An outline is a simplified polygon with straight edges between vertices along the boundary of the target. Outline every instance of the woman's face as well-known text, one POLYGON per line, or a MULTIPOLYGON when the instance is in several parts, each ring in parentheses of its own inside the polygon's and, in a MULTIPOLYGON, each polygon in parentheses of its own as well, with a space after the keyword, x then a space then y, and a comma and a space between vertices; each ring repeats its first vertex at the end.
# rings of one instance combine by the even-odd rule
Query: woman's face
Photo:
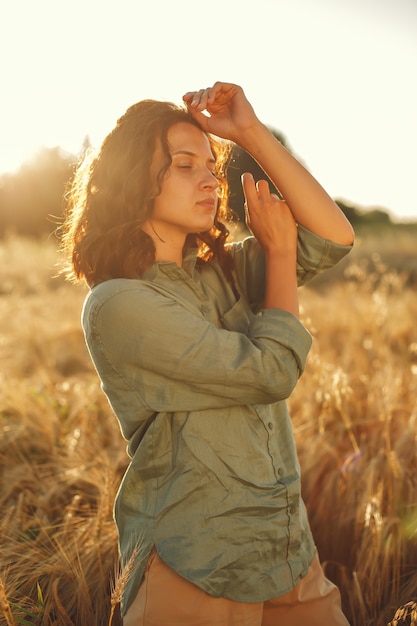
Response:
MULTIPOLYGON (((195 126, 186 122, 178 122, 170 128, 167 135, 172 162, 163 179, 161 192, 154 200, 154 208, 150 219, 151 227, 161 239, 183 246, 187 234, 207 231, 212 228, 217 209, 218 199, 217 191, 219 184, 215 174, 215 159, 208 138, 205 133, 195 126)), ((153 159, 152 170, 157 173, 164 164, 164 156, 160 147, 156 152, 153 159)), ((145 223, 145 231, 150 232, 145 223)))

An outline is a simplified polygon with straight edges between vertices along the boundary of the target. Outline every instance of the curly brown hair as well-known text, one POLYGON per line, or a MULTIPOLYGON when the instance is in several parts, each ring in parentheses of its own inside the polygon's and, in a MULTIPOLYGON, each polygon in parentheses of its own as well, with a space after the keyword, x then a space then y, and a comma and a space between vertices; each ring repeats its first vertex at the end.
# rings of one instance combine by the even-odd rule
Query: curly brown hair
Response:
MULTIPOLYGON (((129 107, 103 142, 97 155, 86 155, 78 167, 66 195, 67 205, 60 246, 68 262, 64 271, 70 280, 85 280, 90 287, 112 278, 140 278, 146 269, 155 262, 155 248, 151 237, 142 230, 142 225, 152 214, 155 196, 160 193, 164 176, 172 162, 167 137, 170 127, 179 122, 186 122, 201 128, 186 109, 171 103, 152 100, 144 100, 129 107), (157 145, 162 146, 165 162, 154 181, 151 175, 151 163, 157 145)), ((207 232, 188 235, 184 252, 191 247, 197 247, 200 263, 217 258, 228 280, 232 282, 232 259, 224 247, 229 233, 226 224, 230 218, 227 202, 228 194, 226 168, 231 145, 216 140, 208 134, 211 148, 216 159, 216 174, 219 179, 219 200, 213 227, 207 232)))

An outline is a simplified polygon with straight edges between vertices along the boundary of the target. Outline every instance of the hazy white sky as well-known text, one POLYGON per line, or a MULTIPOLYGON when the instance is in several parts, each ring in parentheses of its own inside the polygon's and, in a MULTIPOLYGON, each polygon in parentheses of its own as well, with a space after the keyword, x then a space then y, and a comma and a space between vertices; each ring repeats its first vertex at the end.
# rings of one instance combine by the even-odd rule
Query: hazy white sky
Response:
POLYGON ((190 0, 17 0, 1 3, 0 16, 1 95, 0 100, 0 173, 12 170, 41 146, 60 146, 76 154, 87 134, 94 144, 99 143, 130 104, 144 98, 168 99, 180 103, 183 92, 210 85, 218 79, 241 84, 262 121, 285 134, 290 146, 332 196, 366 207, 381 207, 401 218, 417 218, 417 0, 212 0, 205 2, 190 0))

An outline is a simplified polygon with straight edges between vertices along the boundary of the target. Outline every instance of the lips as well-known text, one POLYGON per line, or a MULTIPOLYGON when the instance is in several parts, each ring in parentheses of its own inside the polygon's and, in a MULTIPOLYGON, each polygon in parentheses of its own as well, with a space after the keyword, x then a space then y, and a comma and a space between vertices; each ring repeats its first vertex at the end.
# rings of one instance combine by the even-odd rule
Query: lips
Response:
POLYGON ((214 210, 215 208, 215 200, 212 198, 207 198, 198 202, 197 203, 197 204, 207 209, 208 210, 214 210))

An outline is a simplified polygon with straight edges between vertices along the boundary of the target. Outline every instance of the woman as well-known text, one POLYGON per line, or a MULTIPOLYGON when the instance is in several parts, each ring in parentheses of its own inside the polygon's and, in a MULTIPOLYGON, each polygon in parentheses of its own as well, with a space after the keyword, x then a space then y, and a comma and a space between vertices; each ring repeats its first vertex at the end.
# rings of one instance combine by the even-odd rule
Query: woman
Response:
POLYGON ((80 168, 72 186, 64 245, 71 254, 71 276, 86 280, 91 288, 83 309, 83 326, 89 351, 127 443, 131 461, 116 498, 115 511, 122 561, 133 567, 124 591, 122 610, 124 626, 155 625, 273 625, 346 625, 337 588, 323 576, 300 493, 300 474, 290 419, 285 404, 302 372, 312 340, 299 320, 297 286, 333 265, 350 251, 354 236, 350 224, 321 186, 279 143, 255 114, 240 86, 218 82, 213 87, 184 94, 185 107, 147 100, 130 107, 105 140, 96 159, 80 168), (266 180, 255 183, 250 173, 242 177, 249 226, 254 236, 237 243, 227 244, 225 162, 225 143, 214 139, 213 135, 238 144, 255 158, 286 200, 271 194, 266 180))

